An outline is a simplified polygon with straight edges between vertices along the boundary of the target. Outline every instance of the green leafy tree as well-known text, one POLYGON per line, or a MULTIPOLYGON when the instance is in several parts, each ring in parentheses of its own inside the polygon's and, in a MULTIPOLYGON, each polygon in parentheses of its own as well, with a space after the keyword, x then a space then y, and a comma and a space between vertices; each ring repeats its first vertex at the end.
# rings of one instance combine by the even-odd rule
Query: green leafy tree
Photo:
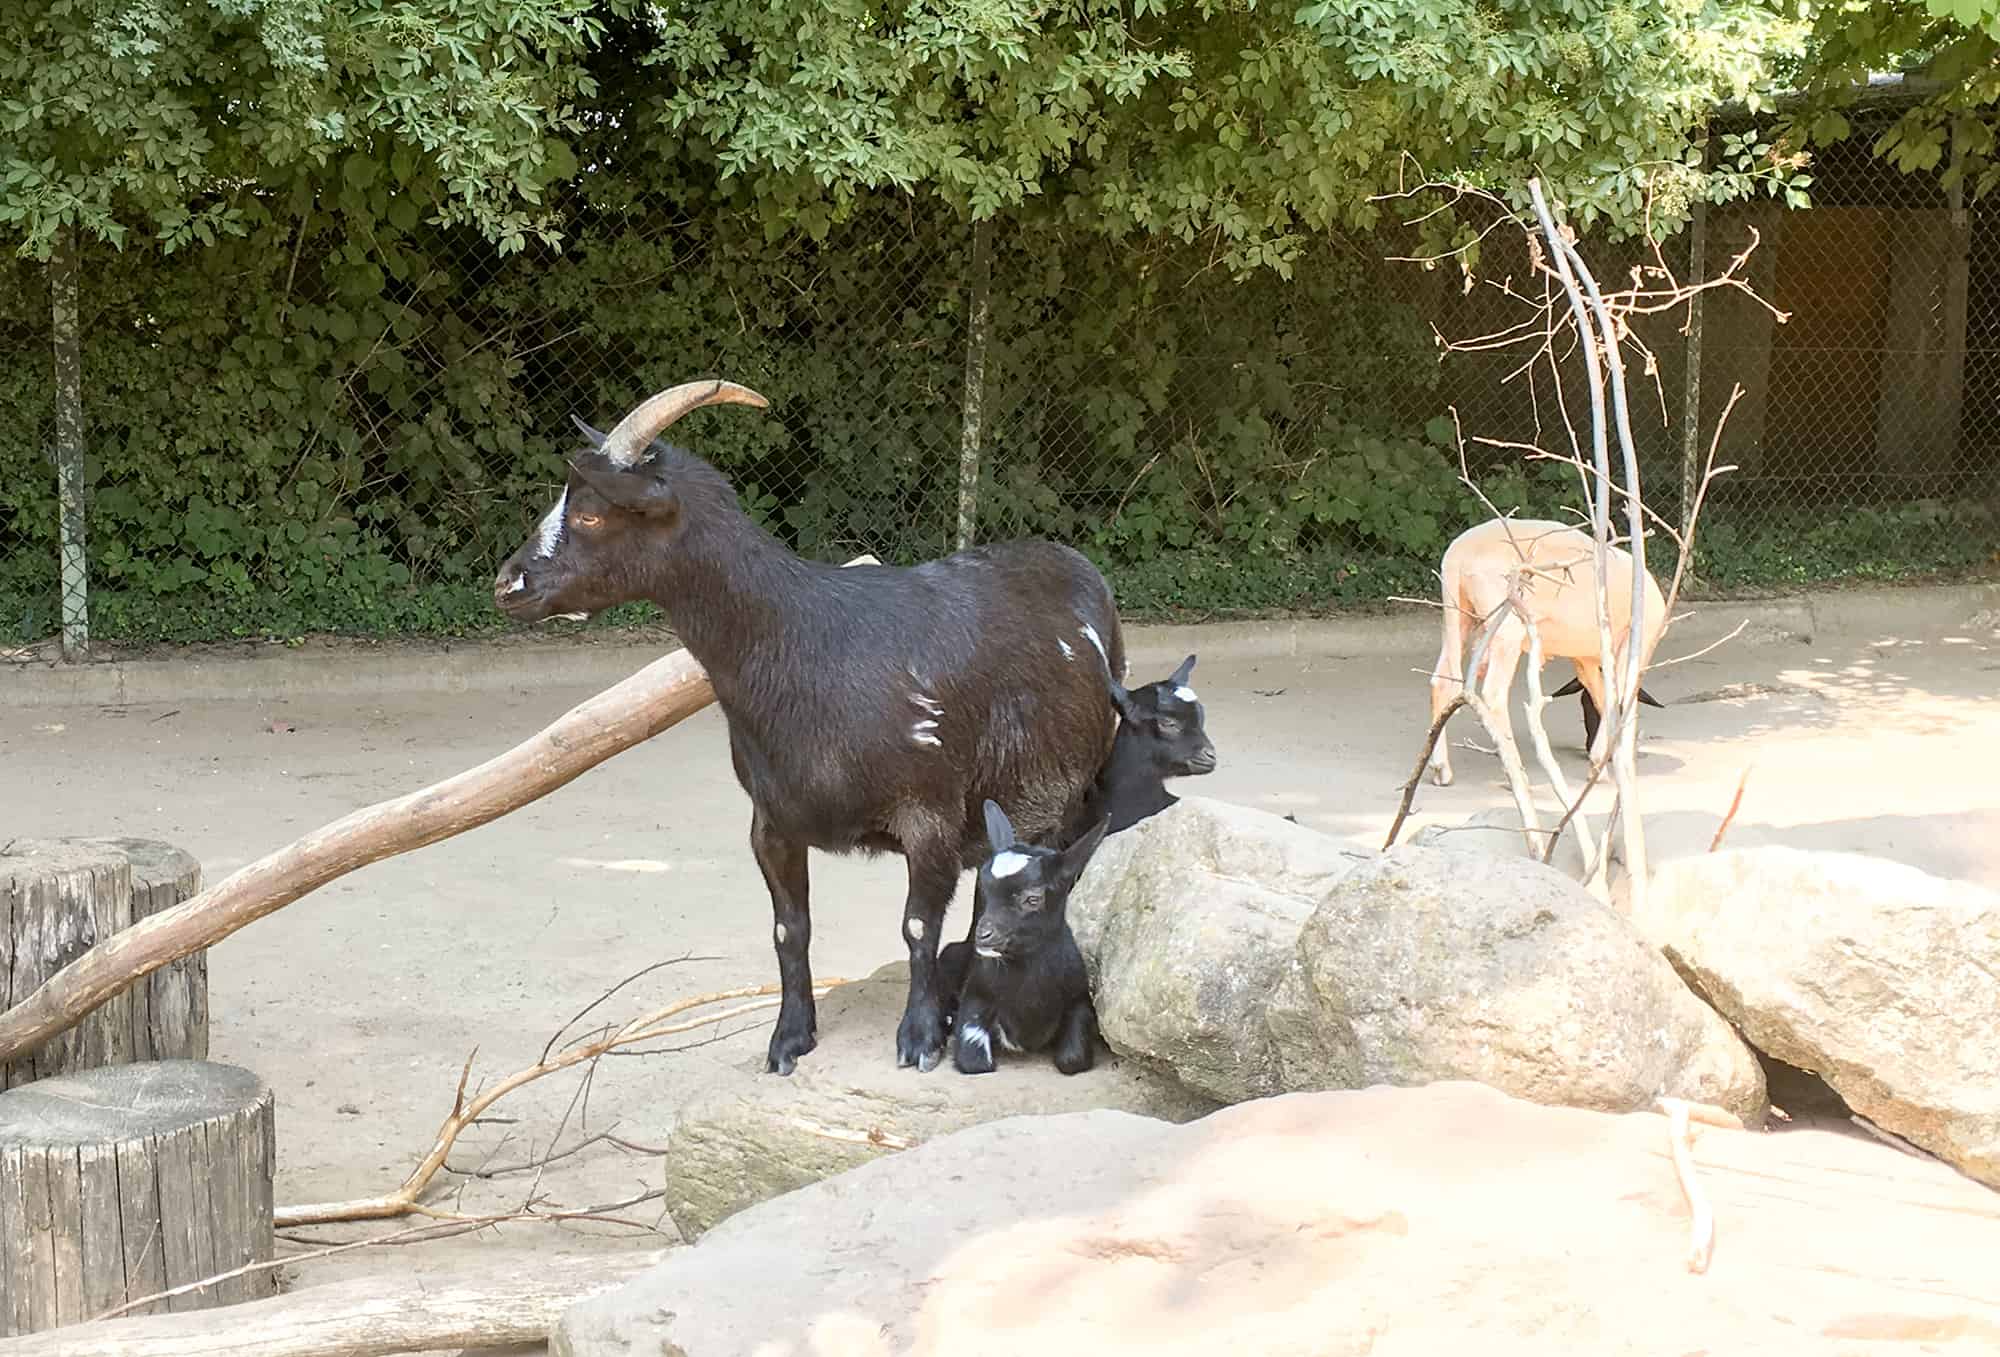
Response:
POLYGON ((16 235, 19 252, 46 259, 58 229, 68 224, 116 245, 141 221, 171 250, 241 232, 262 209, 255 193, 337 165, 337 184, 386 215, 466 219, 513 247, 548 224, 538 209, 546 185, 573 172, 574 162, 555 135, 574 125, 573 102, 591 90, 581 55, 603 25, 585 0, 17 0, 0 7, 0 229, 16 235))
POLYGON ((1811 8, 1812 33, 1796 64, 1784 69, 1798 97, 1788 102, 1774 129, 1777 146, 1807 147, 1839 141, 1852 133, 1852 109, 1869 95, 1868 82, 1874 73, 1895 72, 1911 78, 1922 92, 1874 141, 1874 151, 1902 172, 1937 173, 1943 186, 1963 185, 1968 197, 1979 198, 2000 184, 2000 158, 1996 158, 1996 126, 2000 124, 2000 0, 1845 0, 1811 8))
POLYGON ((1462 175, 1510 192, 1539 172, 1579 220, 1629 228, 1647 220, 1648 183, 1657 191, 1651 221, 1667 229, 1703 182, 1687 153, 1688 132, 1715 103, 1753 91, 1804 30, 1768 7, 1739 0, 1314 0, 1296 7, 1243 0, 836 0, 809 10, 752 0, 700 0, 658 13, 646 59, 672 82, 654 109, 661 129, 714 158, 724 176, 749 180, 779 212, 836 213, 870 189, 930 185, 976 218, 1009 211, 1120 233, 1136 230, 1214 240, 1219 259, 1240 270, 1271 263, 1284 271, 1311 232, 1373 224, 1384 210, 1376 198, 1413 174, 1462 175))

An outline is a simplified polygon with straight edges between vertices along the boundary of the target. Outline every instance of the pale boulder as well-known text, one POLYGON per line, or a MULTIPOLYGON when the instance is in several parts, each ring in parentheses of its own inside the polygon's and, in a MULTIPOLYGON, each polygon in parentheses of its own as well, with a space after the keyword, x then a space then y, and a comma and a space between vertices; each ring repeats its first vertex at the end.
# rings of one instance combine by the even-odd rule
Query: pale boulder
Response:
POLYGON ((892 1041, 907 996, 907 962, 893 962, 861 981, 837 987, 818 1002, 819 1042, 788 1078, 765 1074, 762 1050, 692 1095, 677 1119, 664 1156, 668 1212, 683 1236, 691 1240, 745 1207, 969 1126, 1018 1115, 1106 1108, 1183 1122, 1215 1109, 1216 1101, 1188 1092, 1169 1076, 1101 1051, 1095 1068, 1072 1077, 1058 1073, 1048 1055, 1003 1055, 998 1070, 978 1077, 959 1074, 948 1058, 929 1074, 895 1066, 892 1041))
POLYGON ((1605 1354, 1671 1357, 1692 1353, 1983 1354, 2000 1345, 2000 1301, 1991 1273, 2000 1244, 2000 1198, 1943 1168, 1869 1141, 1814 1132, 1771 1134, 1701 1129, 1692 1154, 1717 1225, 1714 1258, 1705 1274, 1690 1271, 1690 1217, 1671 1162, 1667 1119, 1538 1106, 1469 1082, 1259 1099, 1180 1126, 1107 1111, 1002 1121, 949 1136, 743 1212, 630 1284, 569 1309, 552 1338, 556 1357, 1013 1357, 1023 1354, 1183 1357, 1229 1352, 1269 1357, 1605 1354))
POLYGON ((1287 1091, 1472 1078, 1537 1101, 1618 1111, 1647 1107, 1663 1093, 1713 1103, 1756 1123, 1766 1110, 1763 1074, 1753 1054, 1627 921, 1559 872, 1529 859, 1455 846, 1401 847, 1384 856, 1352 852, 1325 836, 1255 809, 1191 797, 1104 843, 1070 898, 1069 917, 1091 970, 1101 1029, 1113 1049, 1168 1070, 1190 1088, 1227 1103, 1287 1091))
POLYGON ((1986 1183, 2000 1186, 2000 895, 1968 883, 1944 880, 1903 864, 1861 855, 1761 847, 1688 857, 1664 864, 1650 880, 1639 924, 1699 991, 1761 1051, 1821 1076, 1855 1111, 1986 1183))

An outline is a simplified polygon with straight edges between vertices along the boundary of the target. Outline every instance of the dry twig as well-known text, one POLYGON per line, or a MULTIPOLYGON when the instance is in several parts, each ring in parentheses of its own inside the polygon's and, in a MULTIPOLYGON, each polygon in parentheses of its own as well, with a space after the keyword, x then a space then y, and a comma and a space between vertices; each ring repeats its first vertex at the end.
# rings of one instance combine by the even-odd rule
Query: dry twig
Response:
POLYGON ((1691 1272, 1704 1273, 1709 1265, 1715 1244, 1715 1225, 1713 1211, 1696 1178, 1691 1153, 1693 1133, 1690 1123, 1690 1104, 1678 1098, 1660 1098, 1657 1103, 1670 1120, 1670 1143, 1676 1174, 1691 1215, 1688 1267, 1691 1272))
MULTIPOLYGON (((283 1208, 274 1213, 279 1228, 326 1222, 392 1218, 409 1214, 422 1214, 442 1219, 456 1219, 452 1213, 440 1212, 419 1203, 418 1198, 442 1166, 461 1132, 507 1093, 544 1076, 598 1058, 617 1047, 658 1039, 775 1006, 780 989, 776 984, 738 988, 681 999, 633 1019, 605 1035, 550 1056, 503 1079, 468 1102, 464 1094, 472 1059, 469 1055, 457 1086, 453 1107, 440 1126, 431 1149, 394 1192, 368 1198, 283 1208), (667 1021, 691 1010, 735 999, 755 999, 710 1016, 675 1023, 667 1021)), ((813 987, 816 995, 846 982, 837 978, 816 981, 813 987)))
POLYGON ((1726 833, 1737 813, 1742 802, 1748 777, 1753 766, 1747 764, 1739 778, 1730 806, 1718 826, 1712 838, 1708 851, 1712 853, 1718 850, 1726 833))

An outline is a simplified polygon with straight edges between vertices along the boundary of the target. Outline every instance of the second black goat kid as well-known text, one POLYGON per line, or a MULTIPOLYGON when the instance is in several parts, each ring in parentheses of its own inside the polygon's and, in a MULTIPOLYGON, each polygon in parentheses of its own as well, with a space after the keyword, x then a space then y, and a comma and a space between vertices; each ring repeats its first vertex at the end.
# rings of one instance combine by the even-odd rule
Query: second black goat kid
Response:
POLYGON ((1011 823, 998 805, 987 799, 984 812, 992 854, 979 869, 978 890, 984 904, 970 940, 949 943, 939 955, 940 978, 947 995, 956 995, 954 1064, 961 1073, 978 1074, 995 1070, 997 1049, 1030 1054, 1053 1046, 1056 1069, 1069 1076, 1092 1068, 1098 1031, 1083 958, 1066 921, 1066 903, 1076 880, 1107 831, 1101 819, 1069 847, 1059 850, 1018 843, 1011 823))
POLYGON ((1110 833, 1116 833, 1175 804, 1178 798, 1164 788, 1167 778, 1208 774, 1218 765, 1215 747, 1205 731, 1205 711, 1189 682, 1197 658, 1191 653, 1169 678, 1128 690, 1107 673, 1107 684, 1120 721, 1109 758, 1095 780, 1080 823, 1087 824, 1108 816, 1110 833))

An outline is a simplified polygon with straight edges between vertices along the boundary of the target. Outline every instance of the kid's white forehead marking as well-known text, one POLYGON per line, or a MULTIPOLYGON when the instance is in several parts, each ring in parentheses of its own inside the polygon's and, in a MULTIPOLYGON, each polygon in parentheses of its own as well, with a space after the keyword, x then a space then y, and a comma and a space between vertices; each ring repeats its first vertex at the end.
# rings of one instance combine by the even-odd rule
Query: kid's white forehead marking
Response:
POLYGON ((1173 691, 1175 696, 1181 700, 1191 704, 1199 701, 1196 692, 1190 687, 1184 685, 1176 687, 1173 691))
POLYGON ((991 867, 991 875, 996 878, 1006 878, 1019 872, 1028 864, 1029 858, 1025 855, 1011 851, 1004 851, 994 857, 991 867))

